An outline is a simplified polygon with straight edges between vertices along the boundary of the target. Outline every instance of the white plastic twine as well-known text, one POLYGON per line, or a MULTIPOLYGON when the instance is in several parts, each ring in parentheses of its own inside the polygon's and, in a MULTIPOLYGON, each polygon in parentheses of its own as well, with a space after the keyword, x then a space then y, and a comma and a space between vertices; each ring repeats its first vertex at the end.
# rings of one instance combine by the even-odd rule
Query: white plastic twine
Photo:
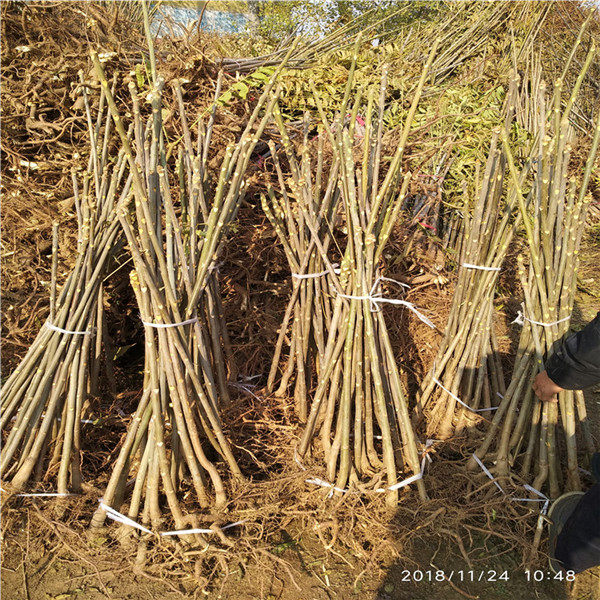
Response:
POLYGON ((157 323, 147 322, 142 320, 143 325, 155 328, 169 328, 183 326, 197 322, 198 322, 198 317, 193 317, 193 318, 177 323, 157 323))
POLYGON ((364 300, 369 300, 371 304, 371 312, 375 312, 380 310, 379 303, 384 303, 404 306, 413 312, 422 321, 430 327, 435 329, 435 326, 431 320, 420 312, 415 306, 414 304, 404 300, 385 298, 381 297, 381 292, 374 293, 375 291, 382 281, 387 281, 398 284, 403 287, 410 287, 405 284, 390 278, 378 277, 372 287, 368 296, 359 296, 342 294, 338 294, 339 296, 347 299, 364 300))
MULTIPOLYGON (((196 529, 177 530, 173 531, 161 532, 160 535, 163 536, 188 535, 191 534, 212 534, 217 533, 212 529, 194 528, 196 529)), ((240 525, 247 522, 247 520, 243 520, 228 524, 218 528, 224 530, 240 525)))
POLYGON ((388 491, 392 491, 400 489, 417 481, 423 478, 427 460, 431 464, 432 460, 426 450, 434 444, 434 440, 430 439, 427 439, 423 450, 420 468, 420 472, 386 488, 378 488, 375 492, 382 493, 388 491))
MULTIPOLYGON (((192 529, 178 530, 156 533, 147 528, 105 504, 101 498, 98 505, 106 512, 106 516, 115 521, 138 529, 142 531, 153 535, 168 536, 199 534, 212 534, 216 533, 214 529, 196 528, 192 529)), ((221 530, 225 530, 245 523, 248 520, 242 520, 220 527, 221 530)))
MULTIPOLYGON (((550 499, 545 494, 528 484, 524 484, 524 488, 528 491, 533 493, 539 497, 537 498, 530 498, 510 496, 509 498, 511 501, 526 502, 542 502, 544 503, 541 510, 541 514, 545 515, 548 509, 550 503, 550 499)), ((484 472, 493 482, 498 489, 506 496, 506 493, 487 468, 479 458, 473 453, 473 457, 484 472)))
POLYGON ((532 486, 528 484, 524 484, 524 488, 540 497, 536 498, 525 498, 511 497, 511 500, 515 501, 526 502, 542 502, 544 503, 541 510, 541 514, 544 515, 546 514, 550 503, 550 499, 543 493, 532 486))
POLYGON ((492 267, 484 266, 468 263, 464 262, 466 263, 462 263, 462 266, 468 269, 472 269, 486 271, 499 271, 502 269, 499 267, 492 267))
POLYGON ((300 459, 297 453, 297 449, 295 447, 294 450, 294 460, 304 472, 305 471, 307 470, 300 460, 300 459))
MULTIPOLYGON (((426 450, 433 445, 434 440, 427 439, 424 445, 423 454, 420 467, 420 472, 390 486, 385 488, 378 488, 374 490, 377 493, 383 493, 389 491, 393 491, 409 485, 422 478, 424 474, 426 462, 433 462, 426 450)), ((309 477, 304 482, 330 489, 327 499, 332 497, 334 491, 346 494, 352 490, 337 487, 332 483, 317 477, 309 477)), ((294 459, 303 471, 307 470, 300 460, 295 448, 294 453, 294 459)), ((356 491, 351 491, 354 493, 360 493, 356 491)))
MULTIPOLYGON (((94 420, 90 419, 80 419, 80 422, 84 424, 95 424, 98 419, 94 420)), ((17 419, 17 416, 14 416, 9 420, 14 421, 17 419)), ((62 421, 61 417, 57 417, 57 421, 62 421)), ((42 419, 45 415, 44 412, 43 414, 42 412, 42 419)))
POLYGON ((468 405, 449 390, 445 387, 443 385, 436 377, 431 379, 441 388, 445 391, 455 400, 460 404, 469 410, 476 413, 481 412, 493 411, 499 408, 499 406, 484 408, 475 409, 468 405))
POLYGON ((420 472, 416 474, 386 488, 380 488, 376 489, 376 492, 380 493, 397 490, 408 485, 412 484, 418 480, 422 479, 424 471, 423 471, 425 464, 425 459, 423 459, 421 466, 422 467, 420 472))
MULTIPOLYGON (((325 480, 315 477, 310 477, 305 480, 305 482, 322 487, 329 488, 330 492, 327 496, 328 499, 333 495, 333 491, 337 491, 341 493, 345 493, 350 490, 340 488, 335 486, 336 485, 325 480)), ((294 448, 294 460, 302 470, 306 472, 307 468, 303 464, 300 459, 296 448, 294 448)))
MULTIPOLYGON (((307 279, 318 278, 329 274, 330 270, 325 270, 320 272, 304 274, 292 273, 291 277, 299 280, 303 280, 307 279)), ((337 262, 332 265, 335 274, 340 274, 341 270, 337 262)))
POLYGON ((483 471, 494 484, 502 493, 502 494, 506 495, 506 493, 499 483, 496 480, 492 474, 483 463, 476 455, 477 454, 473 454, 472 456, 483 471))
POLYGON ((538 496, 538 498, 529 498, 511 497, 511 500, 515 501, 526 502, 542 502, 546 503, 549 502, 549 498, 543 493, 532 486, 528 484, 524 484, 523 486, 526 490, 531 492, 538 496))
POLYGON ((524 321, 526 321, 539 326, 546 327, 551 327, 565 321, 569 320, 571 317, 571 315, 559 320, 552 322, 546 323, 537 321, 530 319, 524 315, 521 311, 518 311, 518 315, 512 323, 522 326, 524 325, 524 321))
POLYGON ((48 329, 62 333, 72 335, 90 335, 93 333, 90 331, 82 331, 68 330, 58 327, 46 320, 45 325, 48 329))
POLYGON ((377 281, 375 285, 380 281, 385 281, 396 284, 397 285, 404 288, 409 289, 410 289, 410 285, 407 284, 391 278, 380 276, 377 281))
POLYGON ((328 496, 329 498, 332 494, 334 490, 341 493, 346 493, 350 490, 344 489, 338 487, 334 484, 319 478, 313 477, 315 478, 310 478, 306 479, 306 482, 322 487, 329 488, 332 490, 328 496))
POLYGON ((229 382, 228 385, 235 388, 239 389, 243 391, 260 401, 262 401, 262 399, 251 390, 249 385, 245 384, 242 384, 238 382, 229 382))
POLYGON ((146 533, 150 534, 155 535, 152 531, 119 512, 104 503, 100 498, 99 503, 100 508, 106 512, 106 516, 111 519, 115 521, 138 529, 146 533))

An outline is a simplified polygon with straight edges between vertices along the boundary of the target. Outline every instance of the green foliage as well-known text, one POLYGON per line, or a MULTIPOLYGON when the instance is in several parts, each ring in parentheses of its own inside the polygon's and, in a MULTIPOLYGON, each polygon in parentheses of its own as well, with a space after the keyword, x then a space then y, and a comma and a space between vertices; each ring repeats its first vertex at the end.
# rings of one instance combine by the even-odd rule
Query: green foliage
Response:
POLYGON ((227 105, 236 99, 247 100, 250 88, 260 88, 266 84, 268 80, 275 71, 275 67, 260 67, 260 68, 234 83, 231 87, 220 96, 217 102, 222 105, 227 105))
MULTIPOLYGON (((462 206, 475 194, 477 170, 486 160, 493 129, 499 126, 511 62, 511 44, 526 37, 529 25, 524 23, 509 36, 498 33, 479 33, 473 49, 463 52, 463 45, 454 45, 456 34, 446 27, 449 12, 463 11, 456 23, 459 32, 473 32, 494 7, 460 6, 447 2, 414 2, 400 3, 389 0, 347 2, 343 0, 324 3, 307 1, 275 2, 270 0, 256 3, 260 10, 261 30, 267 31, 272 42, 293 30, 292 24, 301 22, 301 14, 310 24, 319 19, 324 31, 333 24, 341 25, 366 12, 367 22, 373 23, 395 11, 384 31, 396 30, 396 34, 378 46, 363 44, 357 57, 352 92, 362 92, 363 104, 358 113, 364 116, 369 89, 374 88, 377 96, 384 65, 388 70, 384 123, 392 141, 394 129, 403 126, 419 72, 427 55, 429 44, 424 41, 442 37, 445 41, 438 51, 445 76, 428 84, 427 94, 420 103, 411 127, 422 130, 413 140, 411 168, 425 174, 433 174, 445 163, 450 165, 444 181, 444 199, 453 205, 462 206), (455 62, 456 68, 447 71, 447 65, 455 62), (377 10, 365 12, 375 6, 377 10)), ((353 57, 352 48, 342 48, 323 56, 312 68, 304 70, 287 70, 282 80, 283 87, 281 105, 287 119, 298 120, 307 111, 315 123, 319 121, 313 87, 329 119, 333 119, 342 101, 353 57)), ((236 98, 247 98, 250 88, 262 85, 260 70, 236 83, 221 99, 225 104, 236 98)), ((528 134, 514 126, 511 137, 515 148, 523 144, 528 134)), ((463 38, 467 47, 472 42, 470 33, 463 38)))

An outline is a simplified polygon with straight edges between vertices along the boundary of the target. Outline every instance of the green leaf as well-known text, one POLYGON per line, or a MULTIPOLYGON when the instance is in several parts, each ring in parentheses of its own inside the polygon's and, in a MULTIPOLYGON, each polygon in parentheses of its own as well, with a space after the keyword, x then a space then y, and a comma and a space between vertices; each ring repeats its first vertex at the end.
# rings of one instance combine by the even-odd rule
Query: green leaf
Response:
POLYGON ((233 99, 233 95, 231 90, 227 91, 221 95, 217 101, 218 104, 223 105, 228 105, 233 99))
POLYGON ((141 64, 136 64, 135 70, 138 88, 141 89, 144 87, 145 81, 145 76, 141 64))
POLYGON ((242 81, 239 81, 234 87, 235 94, 240 98, 242 99, 246 99, 249 91, 249 86, 242 81))

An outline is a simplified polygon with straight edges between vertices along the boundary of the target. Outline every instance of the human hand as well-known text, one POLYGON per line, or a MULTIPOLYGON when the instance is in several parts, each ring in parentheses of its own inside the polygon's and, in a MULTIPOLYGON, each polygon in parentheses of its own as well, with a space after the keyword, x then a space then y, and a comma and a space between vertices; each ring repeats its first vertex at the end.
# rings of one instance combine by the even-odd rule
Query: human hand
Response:
POLYGON ((544 402, 558 402, 557 394, 564 390, 551 380, 546 371, 541 371, 536 377, 533 384, 533 390, 539 399, 544 402))

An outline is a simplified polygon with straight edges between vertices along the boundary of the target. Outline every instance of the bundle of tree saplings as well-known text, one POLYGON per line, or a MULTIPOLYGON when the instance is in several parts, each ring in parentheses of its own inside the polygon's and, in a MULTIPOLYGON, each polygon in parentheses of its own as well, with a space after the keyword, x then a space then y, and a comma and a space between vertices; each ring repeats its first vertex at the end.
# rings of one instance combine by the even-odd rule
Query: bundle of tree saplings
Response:
POLYGON ((273 146, 271 150, 279 186, 278 195, 270 185, 267 198, 262 196, 262 205, 282 244, 291 269, 292 292, 279 333, 267 383, 267 392, 273 392, 285 340, 292 320, 287 364, 283 372, 276 395, 286 395, 290 380, 294 380, 294 393, 296 412, 302 422, 306 421, 308 410, 307 390, 311 387, 313 370, 318 371, 323 362, 329 324, 331 319, 334 295, 328 275, 331 268, 333 273, 337 265, 324 264, 323 259, 332 241, 340 193, 339 184, 339 155, 335 152, 327 175, 325 171, 324 150, 327 134, 335 145, 332 131, 340 127, 346 115, 358 53, 358 44, 356 44, 343 98, 334 124, 330 125, 320 103, 318 92, 313 90, 314 103, 320 108, 322 122, 317 141, 317 161, 315 174, 309 152, 314 145, 309 143, 308 114, 304 120, 304 135, 298 156, 293 147, 279 108, 275 109, 274 116, 281 135, 281 142, 289 164, 289 178, 285 179, 279 159, 273 146))
MULTIPOLYGON (((143 531, 163 529, 165 520, 175 524, 170 534, 198 540, 204 530, 199 530, 199 508, 223 507, 227 501, 224 474, 242 478, 219 416, 227 400, 221 349, 223 327, 214 278, 219 249, 243 199, 246 185, 245 174, 252 152, 270 118, 279 90, 274 88, 278 70, 267 83, 238 141, 227 146, 219 171, 211 178, 208 159, 217 104, 216 99, 207 123, 199 122, 195 141, 187 120, 182 92, 176 81, 174 85, 183 135, 169 145, 177 159, 175 167, 167 159, 167 147, 162 120, 164 80, 152 68, 153 84, 147 97, 153 109, 147 124, 140 117, 140 99, 133 82, 130 86, 134 133, 131 144, 125 135, 120 139, 132 173, 133 210, 121 210, 118 216, 135 264, 131 279, 145 333, 146 358, 143 391, 138 407, 130 424, 101 503, 92 521, 93 528, 101 525, 107 516, 123 523, 129 533, 132 525, 143 531), (128 503, 127 516, 117 511, 123 503, 128 503)), ((92 57, 101 82, 106 88, 106 78, 96 55, 92 57)), ((115 103, 108 97, 115 121, 122 122, 115 103)), ((217 78, 215 99, 220 95, 221 77, 217 78)))
POLYGON ((589 155, 581 179, 572 176, 571 154, 575 138, 569 119, 579 88, 595 54, 592 46, 568 101, 561 100, 561 79, 557 82, 552 100, 546 104, 539 101, 538 127, 541 133, 536 147, 535 165, 530 204, 523 196, 523 177, 511 155, 507 142, 503 140, 513 183, 519 191, 518 198, 527 240, 527 257, 519 261, 519 277, 523 288, 524 302, 515 324, 522 327, 512 378, 485 438, 470 462, 471 469, 480 469, 479 461, 489 465, 491 472, 501 479, 512 475, 553 498, 568 490, 580 489, 580 459, 585 461, 594 448, 582 392, 565 391, 560 393, 557 402, 541 402, 532 391, 533 378, 544 368, 544 359, 551 354, 555 342, 568 332, 575 298, 579 249, 590 199, 586 194, 600 144, 600 118, 596 123, 589 155))
POLYGON ((313 371, 323 363, 328 327, 332 312, 333 291, 330 287, 328 268, 323 262, 322 253, 326 254, 332 239, 332 232, 340 193, 338 183, 339 162, 336 158, 330 167, 328 181, 324 184, 324 131, 318 138, 316 170, 310 157, 308 120, 305 120, 304 135, 299 157, 294 151, 278 108, 275 108, 275 117, 280 128, 282 141, 289 163, 290 174, 286 181, 274 145, 271 149, 279 187, 276 193, 270 185, 267 197, 262 196, 263 208, 279 237, 291 270, 292 292, 279 333, 266 388, 272 393, 278 372, 283 345, 291 322, 289 354, 276 395, 281 396, 286 394, 291 379, 295 382, 294 395, 297 414, 302 423, 306 420, 308 409, 307 393, 311 386, 313 371))
MULTIPOLYGON (((410 303, 400 299, 383 297, 383 283, 389 280, 381 275, 382 255, 402 206, 410 180, 410 173, 401 176, 401 161, 414 116, 435 52, 435 46, 424 68, 410 107, 405 124, 385 177, 379 177, 382 160, 382 118, 384 93, 380 94, 379 111, 374 111, 374 94, 370 92, 365 124, 365 134, 359 166, 355 167, 352 135, 360 98, 354 104, 349 130, 338 128, 330 132, 339 156, 340 171, 339 184, 342 200, 346 241, 339 277, 330 269, 329 274, 335 293, 334 309, 330 320, 327 342, 316 389, 305 428, 297 448, 299 459, 306 455, 315 437, 319 435, 329 482, 318 479, 313 481, 338 492, 351 487, 361 492, 386 494, 386 502, 392 507, 398 502, 398 489, 415 482, 422 498, 426 496, 416 439, 411 425, 407 403, 382 309, 384 303, 400 305, 413 310, 428 322, 410 303)), ((323 254, 325 265, 329 262, 323 254)))
MULTIPOLYGON (((423 382, 416 409, 419 416, 427 416, 427 435, 444 439, 474 427, 483 420, 497 407, 500 395, 504 394, 505 386, 493 328, 494 294, 500 270, 519 220, 514 214, 517 204, 518 189, 513 185, 505 186, 506 160, 499 141, 499 133, 495 131, 472 215, 465 211, 464 236, 462 243, 457 281, 448 322, 434 364, 423 382)), ((513 77, 507 94, 505 128, 512 125, 518 81, 513 77)))
POLYGON ((58 225, 54 225, 50 290, 50 314, 27 353, 2 388, 2 414, 0 422, 3 438, 0 468, 4 485, 9 484, 14 491, 20 490, 27 484, 53 484, 47 493, 64 494, 81 491, 82 480, 81 463, 81 424, 90 410, 90 391, 97 389, 103 315, 102 286, 107 264, 122 235, 115 214, 127 203, 131 181, 125 177, 127 163, 123 151, 115 158, 110 156, 109 145, 112 134, 112 119, 106 105, 108 87, 101 93, 96 120, 92 118, 86 87, 81 86, 90 140, 90 155, 87 168, 80 182, 80 175, 73 171, 72 177, 78 228, 77 259, 61 290, 57 292, 58 266, 58 225))

